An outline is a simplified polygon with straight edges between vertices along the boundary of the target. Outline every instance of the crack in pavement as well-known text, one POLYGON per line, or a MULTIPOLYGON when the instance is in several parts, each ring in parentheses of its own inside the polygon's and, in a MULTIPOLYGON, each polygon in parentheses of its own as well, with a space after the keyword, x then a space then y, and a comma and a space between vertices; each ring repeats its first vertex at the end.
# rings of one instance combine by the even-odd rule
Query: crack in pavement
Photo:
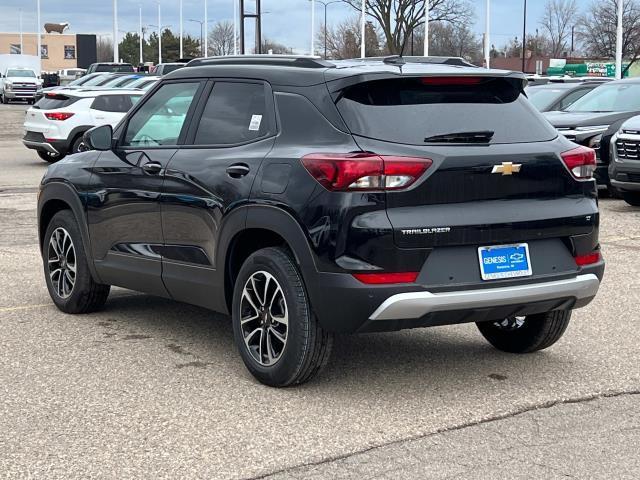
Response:
POLYGON ((323 465, 338 461, 383 448, 423 439, 438 435, 512 418, 531 412, 553 408, 559 406, 590 402, 595 400, 613 398, 624 396, 631 396, 640 395, 640 389, 635 390, 613 391, 579 397, 556 400, 541 403, 520 408, 508 413, 501 414, 466 423, 456 425, 449 427, 445 427, 423 434, 421 434, 368 447, 360 450, 345 454, 328 457, 322 460, 300 464, 293 466, 252 477, 246 477, 246 480, 258 480, 267 478, 274 475, 286 473, 303 468, 323 465))

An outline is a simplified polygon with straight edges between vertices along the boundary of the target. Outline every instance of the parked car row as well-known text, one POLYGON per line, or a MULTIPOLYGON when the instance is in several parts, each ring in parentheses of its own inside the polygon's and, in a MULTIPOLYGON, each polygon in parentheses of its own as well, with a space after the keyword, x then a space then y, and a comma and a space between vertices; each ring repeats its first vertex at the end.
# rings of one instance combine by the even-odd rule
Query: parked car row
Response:
POLYGON ((120 63, 98 63, 90 65, 85 75, 62 86, 39 89, 36 95, 37 103, 27 111, 25 119, 23 143, 27 148, 34 149, 42 159, 48 162, 56 162, 69 154, 81 152, 85 149, 83 134, 93 126, 108 125, 115 127, 129 109, 141 98, 144 93, 155 85, 162 76, 183 67, 186 63, 176 62, 157 65, 153 74, 142 72, 135 72, 132 64, 120 63))
POLYGON ((637 147, 640 140, 640 118, 633 118, 640 115, 640 79, 624 79, 619 81, 601 82, 586 81, 574 83, 549 83, 545 85, 528 86, 526 92, 532 104, 541 111, 550 123, 564 136, 575 143, 594 149, 596 153, 597 163, 595 177, 600 191, 616 197, 623 197, 630 205, 640 206, 640 169, 636 170, 635 162, 640 163, 640 158, 637 154, 637 147))

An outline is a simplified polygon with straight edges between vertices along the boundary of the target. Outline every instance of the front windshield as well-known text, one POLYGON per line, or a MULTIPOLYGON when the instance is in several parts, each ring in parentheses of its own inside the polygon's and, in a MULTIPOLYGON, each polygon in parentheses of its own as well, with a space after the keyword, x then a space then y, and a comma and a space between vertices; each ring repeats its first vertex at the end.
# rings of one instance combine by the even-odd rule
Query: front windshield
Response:
POLYGON ((30 70, 19 70, 11 69, 7 71, 7 77, 24 77, 35 78, 36 76, 34 72, 30 70))
POLYGON ((574 103, 565 110, 569 112, 616 112, 635 111, 640 110, 640 83, 627 83, 624 82, 605 85, 598 87, 574 103))
POLYGON ((543 109, 551 105, 563 94, 564 90, 560 89, 541 88, 532 87, 534 88, 527 88, 526 93, 531 103, 538 109, 543 109))

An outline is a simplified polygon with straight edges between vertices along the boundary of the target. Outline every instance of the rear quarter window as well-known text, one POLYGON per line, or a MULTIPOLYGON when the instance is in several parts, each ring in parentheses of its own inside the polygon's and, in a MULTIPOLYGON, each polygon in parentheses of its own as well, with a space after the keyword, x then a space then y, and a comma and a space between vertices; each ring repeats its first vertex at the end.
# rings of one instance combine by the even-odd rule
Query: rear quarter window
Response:
POLYGON ((95 110, 110 112, 126 113, 131 108, 133 104, 129 95, 103 95, 95 98, 92 104, 91 108, 95 110))
POLYGON ((491 143, 517 143, 547 141, 556 138, 557 132, 537 111, 522 93, 519 82, 510 79, 492 78, 465 81, 455 77, 449 81, 437 77, 409 78, 377 80, 354 85, 341 92, 336 103, 338 109, 353 134, 390 142, 418 145, 428 143, 429 138, 469 132, 492 132, 491 143))

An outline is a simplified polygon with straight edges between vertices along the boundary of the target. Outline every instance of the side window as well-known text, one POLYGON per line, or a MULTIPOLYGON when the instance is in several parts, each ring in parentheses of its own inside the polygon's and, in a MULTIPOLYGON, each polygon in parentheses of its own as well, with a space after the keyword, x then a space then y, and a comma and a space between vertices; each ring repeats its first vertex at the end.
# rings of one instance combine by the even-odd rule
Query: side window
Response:
POLYGON ((132 104, 130 96, 124 95, 104 95, 96 97, 91 107, 92 109, 107 112, 111 112, 126 113, 132 106, 132 104))
POLYGON ((580 89, 569 94, 561 101, 560 106, 560 110, 563 110, 571 105, 576 101, 585 95, 591 90, 585 89, 580 89))
POLYGON ((137 147, 167 145, 176 145, 180 136, 187 114, 199 87, 199 82, 191 83, 172 83, 164 85, 152 95, 136 113, 130 118, 122 146, 137 147))
POLYGON ((230 145, 248 142, 263 137, 269 133, 269 122, 266 116, 265 89, 263 84, 251 83, 223 82, 216 82, 212 90, 200 120, 194 141, 195 145, 230 145))

